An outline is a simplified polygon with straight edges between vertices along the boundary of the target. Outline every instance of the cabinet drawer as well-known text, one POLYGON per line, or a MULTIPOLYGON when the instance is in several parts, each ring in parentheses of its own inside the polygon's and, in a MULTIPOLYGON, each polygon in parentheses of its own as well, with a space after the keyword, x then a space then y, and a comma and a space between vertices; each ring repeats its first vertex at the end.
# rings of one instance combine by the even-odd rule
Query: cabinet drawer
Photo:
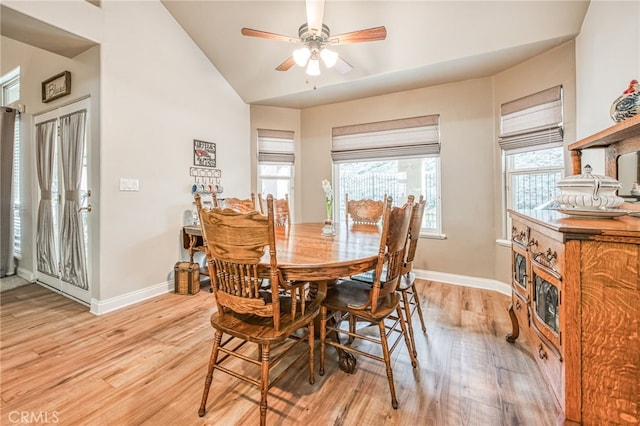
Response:
POLYGON ((512 297, 513 311, 515 312, 518 322, 520 328, 520 332, 526 335, 530 334, 529 333, 530 321, 529 306, 527 301, 514 289, 512 292, 512 297))
POLYGON ((544 376, 564 412, 565 409, 563 378, 563 363, 550 347, 534 333, 531 333, 530 338, 532 344, 531 348, 533 352, 533 355, 544 376))
POLYGON ((551 274, 556 276, 560 280, 564 271, 564 250, 563 245, 560 239, 555 239, 553 235, 549 235, 549 231, 544 233, 532 228, 530 235, 529 248, 529 253, 531 262, 537 264, 543 268, 547 269, 551 274))
POLYGON ((511 240, 515 247, 519 247, 526 250, 527 245, 529 240, 530 228, 524 223, 520 221, 516 218, 512 218, 511 240))

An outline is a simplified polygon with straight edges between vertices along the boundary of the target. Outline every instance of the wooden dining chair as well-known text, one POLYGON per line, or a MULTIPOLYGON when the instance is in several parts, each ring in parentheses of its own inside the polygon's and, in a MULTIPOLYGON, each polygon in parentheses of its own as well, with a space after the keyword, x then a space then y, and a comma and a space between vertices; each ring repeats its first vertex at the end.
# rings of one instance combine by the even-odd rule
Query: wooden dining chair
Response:
MULTIPOLYGON (((398 286, 398 290, 402 296, 401 305, 408 327, 411 344, 411 350, 417 358, 417 352, 414 335, 413 324, 413 316, 417 310, 423 333, 427 333, 419 296, 416 290, 415 284, 416 280, 415 274, 412 270, 419 238, 426 202, 423 196, 421 195, 418 202, 414 203, 412 213, 408 236, 405 259, 402 270, 402 274, 398 286)), ((352 279, 373 285, 374 279, 375 271, 369 271, 351 277, 352 279)), ((353 321, 350 324, 352 331, 355 326, 353 321)), ((409 195, 409 202, 413 201, 414 197, 409 195)), ((385 267, 382 274, 386 273, 385 267)))
POLYGON ((243 212, 256 211, 256 197, 255 193, 251 193, 251 197, 248 199, 244 199, 232 197, 222 198, 218 198, 216 194, 213 195, 213 203, 214 207, 230 208, 238 211, 243 212))
POLYGON ((421 195, 418 202, 414 206, 412 214, 409 232, 409 237, 407 245, 405 261, 403 266, 402 275, 398 288, 401 293, 404 309, 409 326, 409 330, 413 353, 417 358, 417 353, 414 336, 412 321, 413 316, 416 310, 420 320, 423 333, 427 333, 419 296, 415 286, 416 282, 416 277, 413 271, 413 264, 419 239, 426 203, 425 198, 421 195))
POLYGON ((325 356, 326 346, 329 345, 385 363, 392 405, 395 410, 398 406, 393 378, 391 355, 402 338, 408 350, 412 366, 416 368, 416 359, 411 349, 407 329, 400 305, 400 295, 396 290, 401 276, 408 233, 413 205, 408 203, 401 207, 392 207, 392 200, 390 196, 384 203, 382 230, 373 286, 355 280, 341 280, 327 292, 327 296, 321 306, 320 317, 320 339, 321 343, 320 360, 320 374, 324 375, 325 356), (360 321, 364 321, 378 325, 379 338, 343 329, 339 323, 335 325, 328 325, 328 311, 337 318, 353 317, 360 321), (350 336, 381 345, 382 356, 362 351, 356 347, 327 339, 327 332, 350 336), (384 321, 394 314, 401 328, 396 328, 394 324, 389 326, 384 321), (382 272, 386 264, 386 275, 382 272))
POLYGON ((201 228, 217 310, 210 316, 210 322, 215 331, 215 335, 200 407, 198 413, 200 417, 205 415, 206 405, 214 371, 218 370, 259 387, 261 392, 260 403, 260 425, 266 425, 267 392, 307 351, 300 351, 297 356, 285 358, 299 344, 308 342, 309 370, 309 382, 314 384, 314 320, 318 315, 321 301, 326 293, 326 287, 320 282, 314 290, 314 299, 309 299, 309 282, 286 282, 278 266, 275 235, 273 199, 267 196, 267 216, 256 211, 240 212, 227 208, 202 209, 199 196, 196 200, 200 216, 201 228), (260 367, 259 378, 249 374, 251 369, 243 368, 234 361, 241 360, 260 367), (267 273, 271 287, 269 291, 260 289, 260 276, 267 273), (270 376, 271 370, 277 365, 284 366, 275 378, 270 376), (266 265, 260 263, 268 248, 268 260, 266 265), (249 342, 257 344, 257 350, 253 350, 249 342), (307 330, 303 335, 299 330, 307 330), (287 358, 288 363, 280 363, 287 358))
POLYGON ((378 224, 382 217, 385 205, 384 201, 369 199, 350 200, 347 192, 345 194, 345 206, 346 220, 347 226, 350 222, 356 224, 378 224))
MULTIPOLYGON (((288 194, 285 194, 284 198, 280 199, 274 198, 274 218, 275 226, 287 226, 291 224, 291 217, 289 203, 289 199, 288 194)), ((263 214, 265 210, 264 205, 265 204, 261 193, 258 197, 260 209, 263 214)))

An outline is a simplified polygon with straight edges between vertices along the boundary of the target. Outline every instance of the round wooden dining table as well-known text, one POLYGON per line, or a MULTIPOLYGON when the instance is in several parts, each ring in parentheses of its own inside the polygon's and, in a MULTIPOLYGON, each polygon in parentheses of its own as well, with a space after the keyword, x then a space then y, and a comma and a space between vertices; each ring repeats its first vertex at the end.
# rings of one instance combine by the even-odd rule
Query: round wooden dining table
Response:
MULTIPOLYGON (((367 271, 375 268, 380 242, 380 226, 374 225, 351 225, 341 224, 336 227, 336 235, 329 237, 321 235, 323 223, 294 223, 289 225, 275 228, 277 258, 278 264, 282 269, 286 279, 292 280, 320 281, 325 280, 329 281, 367 271)), ((188 225, 183 227, 183 243, 192 263, 195 252, 203 251, 200 226, 188 225)), ((269 256, 268 251, 263 258, 264 264, 269 265, 269 256)))
MULTIPOLYGON (((296 223, 288 226, 276 228, 276 245, 278 265, 286 280, 319 282, 323 286, 330 286, 338 279, 375 269, 379 249, 381 228, 376 225, 350 225, 342 224, 336 228, 336 235, 328 237, 321 234, 323 223, 296 223)), ((336 347, 339 359, 339 368, 350 374, 354 372, 356 365, 356 359, 354 355, 336 347)), ((329 337, 336 341, 340 341, 337 333, 332 333, 329 337)), ((268 255, 263 259, 268 263, 268 255)))
MULTIPOLYGON (((346 277, 370 270, 375 268, 379 247, 381 230, 379 226, 373 225, 348 225, 344 224, 336 227, 336 235, 329 237, 321 235, 323 223, 295 223, 290 225, 276 228, 276 246, 278 263, 286 280, 323 281, 331 281, 342 277, 346 277)), ((264 259, 268 265, 268 253, 264 259)))

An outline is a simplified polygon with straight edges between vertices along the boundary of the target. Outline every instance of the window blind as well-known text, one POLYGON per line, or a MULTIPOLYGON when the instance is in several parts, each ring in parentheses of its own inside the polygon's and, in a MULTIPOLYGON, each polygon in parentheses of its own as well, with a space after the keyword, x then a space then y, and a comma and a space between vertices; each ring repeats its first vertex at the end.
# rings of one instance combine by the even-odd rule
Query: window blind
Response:
POLYGON ((430 155, 436 155, 440 153, 439 114, 401 119, 332 128, 332 149, 331 154, 334 162, 347 162, 361 160, 418 157, 430 155))
POLYGON ((521 150, 542 145, 561 145, 563 141, 563 109, 562 86, 557 86, 501 105, 501 132, 499 138, 499 145, 504 150, 521 150))
POLYGON ((258 163, 294 164, 295 157, 294 132, 290 131, 258 129, 258 163))

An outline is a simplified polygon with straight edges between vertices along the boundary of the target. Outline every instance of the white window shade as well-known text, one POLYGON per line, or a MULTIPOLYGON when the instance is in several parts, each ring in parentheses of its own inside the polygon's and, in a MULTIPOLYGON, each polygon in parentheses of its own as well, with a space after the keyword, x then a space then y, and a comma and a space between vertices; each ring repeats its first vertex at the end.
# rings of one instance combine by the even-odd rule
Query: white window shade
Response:
POLYGON ((563 111, 562 86, 557 86, 538 93, 506 103, 501 106, 501 131, 499 139, 500 147, 504 150, 525 150, 532 147, 551 144, 560 145, 563 141, 563 111))
POLYGON ((419 157, 440 154, 439 119, 438 115, 426 116, 372 123, 332 128, 332 158, 334 162, 347 162, 359 160, 388 159, 419 157))
POLYGON ((258 162, 263 163, 294 164, 295 157, 294 132, 288 131, 258 129, 258 162))

